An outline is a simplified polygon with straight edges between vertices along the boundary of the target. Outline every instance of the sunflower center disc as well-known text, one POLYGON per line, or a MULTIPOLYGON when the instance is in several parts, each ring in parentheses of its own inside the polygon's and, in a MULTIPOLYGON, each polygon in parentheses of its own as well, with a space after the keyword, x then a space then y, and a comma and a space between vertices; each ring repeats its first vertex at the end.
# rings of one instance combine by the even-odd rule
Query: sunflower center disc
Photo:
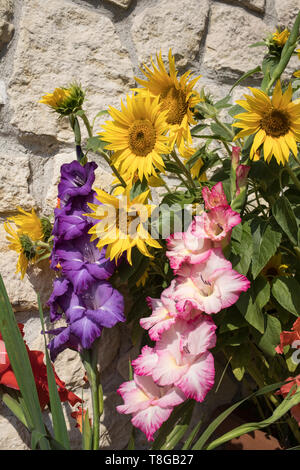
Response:
POLYGON ((284 135, 289 132, 289 121, 288 116, 284 112, 277 110, 273 110, 264 116, 261 121, 261 126, 266 132, 269 135, 276 137, 284 135))
POLYGON ((155 145, 156 139, 156 132, 154 127, 149 120, 135 120, 129 129, 129 146, 131 150, 135 155, 140 156, 147 156, 153 149, 155 145))
POLYGON ((162 110, 168 110, 167 119, 167 123, 172 125, 177 124, 181 124, 182 121, 187 111, 188 107, 186 100, 186 94, 182 90, 178 90, 174 87, 171 87, 163 93, 161 95, 162 110))

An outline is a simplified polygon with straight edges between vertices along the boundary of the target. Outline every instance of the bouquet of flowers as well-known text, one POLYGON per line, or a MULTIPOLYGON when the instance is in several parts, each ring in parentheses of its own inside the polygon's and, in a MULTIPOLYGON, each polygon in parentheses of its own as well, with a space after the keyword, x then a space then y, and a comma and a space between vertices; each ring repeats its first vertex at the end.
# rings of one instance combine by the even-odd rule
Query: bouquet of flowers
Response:
POLYGON ((67 116, 75 138, 75 160, 61 166, 57 205, 52 219, 19 209, 19 214, 8 219, 5 226, 9 248, 18 253, 17 272, 24 278, 28 265, 47 259, 56 274, 51 295, 45 307, 39 302, 40 317, 45 341, 45 361, 43 352, 31 351, 24 340, 23 326, 17 324, 2 279, 0 283, 0 397, 31 432, 32 448, 69 450, 71 446, 61 403, 80 404, 72 413, 82 434, 82 448, 98 450, 103 400, 98 358, 102 329, 111 328, 119 322, 127 322, 134 344, 140 346, 140 355, 129 362, 128 380, 119 386, 120 403, 116 411, 129 416, 133 427, 127 449, 135 449, 136 427, 143 432, 153 449, 213 449, 247 432, 268 427, 283 446, 300 446, 300 370, 299 365, 300 315, 300 163, 297 144, 300 140, 299 70, 289 77, 285 71, 291 57, 297 53, 300 12, 292 29, 277 30, 273 35, 254 45, 267 48, 262 65, 243 75, 224 98, 216 102, 213 97, 195 89, 198 79, 189 71, 179 76, 171 49, 166 64, 159 52, 150 65, 142 68, 144 78, 135 78, 138 85, 118 107, 100 111, 91 122, 84 109, 85 92, 77 82, 42 96, 41 102, 61 116, 67 116), (215 383, 215 355, 224 359, 224 374, 229 367, 237 380, 249 384, 252 394, 223 412, 205 428, 199 423, 192 429, 190 423, 195 402, 204 402, 215 383), (56 373, 52 362, 67 348, 77 351, 84 366, 92 397, 92 412, 84 408, 83 400, 67 389, 56 373), (253 400, 261 419, 256 422, 246 423, 215 439, 213 432, 244 400, 253 400), (92 154, 99 154, 109 166, 115 178, 109 193, 94 185, 96 164, 92 154), (249 88, 243 99, 231 104, 231 91, 246 78, 259 72, 262 79, 260 88, 249 88), (45 331, 43 310, 46 306, 52 324, 63 318, 66 324, 45 331), (41 412, 47 405, 51 410, 53 432, 46 426, 41 412), (95 119, 106 116, 106 121, 94 136, 95 119), (88 138, 81 137, 83 125, 88 138))

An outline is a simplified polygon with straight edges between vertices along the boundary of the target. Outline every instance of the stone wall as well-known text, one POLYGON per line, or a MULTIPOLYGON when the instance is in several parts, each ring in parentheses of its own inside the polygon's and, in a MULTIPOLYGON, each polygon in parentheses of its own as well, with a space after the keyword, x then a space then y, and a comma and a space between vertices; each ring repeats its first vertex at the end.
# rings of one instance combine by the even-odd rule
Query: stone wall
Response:
MULTIPOLYGON (((0 258, 0 269, 18 320, 25 323, 26 339, 31 348, 43 349, 37 312, 36 292, 40 292, 43 302, 49 297, 52 275, 47 265, 33 267, 23 281, 15 274, 16 254, 7 250, 3 222, 7 216, 15 214, 18 204, 27 209, 33 207, 40 213, 51 214, 56 202, 56 188, 61 164, 74 160, 73 137, 66 119, 60 119, 38 100, 41 96, 59 86, 66 86, 73 80, 79 80, 87 93, 86 110, 91 117, 109 105, 119 106, 120 100, 135 84, 134 75, 140 75, 139 67, 142 62, 149 63, 149 58, 161 49, 164 59, 171 46, 179 71, 190 69, 201 76, 199 87, 203 86, 217 98, 225 96, 234 82, 246 71, 260 63, 264 53, 264 48, 248 48, 249 44, 259 41, 279 25, 291 26, 300 6, 300 0, 28 0, 0 0, 0 258)), ((126 446, 130 432, 129 418, 115 414, 115 405, 121 401, 115 391, 121 382, 128 378, 128 357, 137 355, 137 349, 132 347, 126 326, 117 326, 103 335, 100 359, 105 396, 105 414, 102 421, 102 443, 105 448, 121 449, 126 446)), ((0 449, 27 449, 29 443, 27 431, 18 424, 4 405, 0 404, 0 449)), ((65 351, 56 361, 57 372, 75 392, 81 395, 84 373, 76 353, 65 351)), ((227 375, 225 388, 215 396, 213 391, 198 411, 206 414, 216 406, 231 400, 237 389, 227 375)), ((108 166, 95 156, 95 160, 99 165, 97 172, 97 185, 107 190, 112 179, 108 166)), ((69 427, 72 433, 73 446, 80 446, 80 434, 74 427, 74 421, 70 418, 69 427)), ((234 99, 245 90, 239 86, 232 95, 234 99)), ((87 399, 87 390, 83 387, 83 395, 87 399)), ((146 442, 140 437, 140 447, 146 442)), ((258 79, 251 81, 254 85, 259 83, 258 79)), ((66 406, 66 414, 70 416, 70 411, 66 406)))

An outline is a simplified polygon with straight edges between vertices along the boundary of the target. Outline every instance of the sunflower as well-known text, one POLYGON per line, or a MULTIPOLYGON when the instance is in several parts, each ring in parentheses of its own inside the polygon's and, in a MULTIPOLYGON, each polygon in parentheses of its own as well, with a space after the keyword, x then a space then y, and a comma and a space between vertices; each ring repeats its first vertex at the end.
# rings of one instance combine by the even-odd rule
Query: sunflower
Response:
POLYGON ((280 82, 279 80, 274 88, 272 99, 264 92, 258 89, 250 88, 254 96, 244 95, 246 99, 237 101, 237 103, 247 111, 234 116, 239 121, 232 125, 242 130, 235 136, 235 140, 250 135, 255 134, 252 146, 250 152, 250 158, 253 159, 259 148, 263 145, 264 159, 269 163, 273 155, 278 164, 284 164, 289 160, 290 149, 296 157, 297 155, 297 146, 296 142, 300 140, 300 103, 298 101, 291 101, 292 95, 292 88, 291 83, 283 95, 280 82))
POLYGON ((68 88, 56 88, 53 93, 49 93, 45 94, 39 102, 45 104, 49 106, 53 109, 60 114, 64 115, 68 115, 80 109, 82 104, 84 100, 84 93, 80 85, 76 83, 72 83, 68 88))
POLYGON ((109 113, 115 121, 107 121, 103 126, 104 132, 98 133, 104 141, 110 143, 105 148, 114 151, 112 159, 115 166, 124 174, 134 175, 137 172, 139 178, 142 182, 144 176, 148 180, 151 175, 157 175, 155 170, 164 171, 164 163, 161 155, 169 153, 169 149, 167 144, 168 140, 165 134, 168 128, 165 120, 166 116, 166 112, 162 113, 158 102, 159 98, 151 98, 149 93, 143 96, 131 96, 127 95, 127 108, 121 100, 121 111, 109 106, 109 113))
POLYGON ((35 213, 34 209, 31 210, 31 213, 24 210, 20 207, 18 207, 19 214, 15 216, 8 218, 8 220, 14 223, 18 228, 20 233, 24 235, 28 235, 32 240, 36 241, 40 240, 41 242, 44 238, 44 234, 43 225, 41 220, 35 213))
MULTIPOLYGON (((207 177, 205 172, 201 174, 199 178, 199 173, 204 163, 201 157, 199 157, 192 165, 190 168, 190 172, 192 176, 193 179, 198 179, 199 182, 202 182, 207 181, 207 177)), ((194 154, 195 154, 196 150, 196 149, 189 147, 185 147, 182 153, 182 157, 184 158, 184 164, 186 165, 194 154)))
POLYGON ((98 220, 88 232, 92 234, 91 241, 98 239, 97 247, 101 250, 107 244, 106 256, 117 262, 124 252, 126 252, 129 264, 132 264, 131 256, 132 248, 136 246, 141 253, 145 256, 153 258, 148 250, 146 245, 156 248, 161 248, 160 244, 152 238, 143 225, 148 219, 154 207, 146 204, 149 192, 149 190, 130 200, 128 196, 129 191, 126 191, 124 196, 117 197, 106 193, 105 191, 95 188, 97 194, 96 198, 100 201, 100 205, 90 203, 87 205, 94 211, 85 215, 98 220))
POLYGON ((290 32, 286 27, 283 31, 279 31, 277 28, 275 33, 273 33, 272 38, 276 45, 280 47, 281 48, 283 48, 289 37, 290 33, 290 32))
POLYGON ((37 252, 29 236, 19 231, 14 230, 12 226, 8 223, 4 223, 5 230, 8 234, 7 239, 9 243, 9 248, 14 251, 16 251, 19 255, 17 264, 16 273, 21 272, 21 279, 23 279, 25 275, 29 262, 35 262, 37 256, 37 252))
POLYGON ((142 85, 143 89, 135 89, 139 94, 143 94, 148 89, 152 95, 159 97, 160 106, 162 111, 167 111, 167 116, 166 120, 169 127, 170 135, 170 144, 173 148, 175 141, 180 152, 185 143, 192 144, 192 139, 189 126, 196 123, 193 117, 193 109, 197 103, 201 101, 199 94, 193 89, 200 76, 190 80, 192 71, 188 71, 178 79, 175 65, 175 61, 170 48, 168 57, 169 59, 169 74, 167 71, 163 62, 161 52, 156 57, 157 59, 158 69, 151 59, 153 71, 144 64, 145 70, 141 69, 147 80, 145 80, 135 77, 136 82, 142 85))
POLYGON ((261 272, 261 273, 268 281, 272 281, 275 277, 282 276, 288 276, 288 273, 285 271, 288 269, 288 265, 282 264, 282 257, 281 253, 279 253, 273 256, 272 256, 268 263, 266 265, 261 272))

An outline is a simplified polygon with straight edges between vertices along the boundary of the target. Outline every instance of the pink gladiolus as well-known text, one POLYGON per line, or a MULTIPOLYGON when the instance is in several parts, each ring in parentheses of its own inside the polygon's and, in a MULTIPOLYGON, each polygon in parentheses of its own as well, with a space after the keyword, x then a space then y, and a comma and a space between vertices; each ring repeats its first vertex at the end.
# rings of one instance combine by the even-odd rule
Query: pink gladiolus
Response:
POLYGON ((173 234, 167 238, 167 249, 166 255, 169 259, 171 268, 174 270, 175 274, 180 267, 184 262, 192 264, 196 264, 200 262, 206 258, 209 249, 212 248, 212 243, 207 237, 206 239, 195 236, 192 232, 193 221, 186 232, 178 232, 173 234))
POLYGON ((242 291, 246 291, 250 286, 249 280, 244 276, 232 269, 232 264, 224 257, 221 248, 215 248, 210 251, 210 255, 204 262, 197 265, 183 265, 178 272, 178 281, 176 285, 174 294, 176 302, 176 309, 183 314, 187 315, 192 308, 198 309, 208 314, 216 313, 223 309, 231 306, 237 301, 242 291))
POLYGON ((199 238, 207 238, 215 242, 219 242, 227 236, 230 236, 232 228, 241 222, 241 218, 239 214, 232 210, 230 206, 219 206, 213 208, 207 213, 205 212, 200 215, 195 217, 192 223, 192 234, 199 238))
POLYGON ((189 322, 181 320, 177 320, 175 324, 161 335, 161 339, 157 342, 154 349, 147 346, 143 347, 142 354, 132 363, 136 374, 150 376, 152 376, 155 382, 161 386, 175 386, 181 389, 188 398, 193 398, 198 401, 203 401, 207 393, 213 385, 214 381, 214 360, 212 355, 208 353, 208 349, 213 348, 216 342, 216 336, 215 334, 216 326, 210 317, 201 316, 189 322))
POLYGON ((204 187, 202 191, 202 195, 205 203, 205 208, 208 210, 212 209, 212 208, 224 205, 227 206, 228 204, 225 193, 224 192, 222 182, 218 182, 215 186, 214 185, 210 191, 208 187, 204 187))
POLYGON ((140 323, 141 327, 147 330, 150 338, 154 341, 158 341, 160 338, 162 333, 167 330, 175 323, 177 318, 184 318, 188 320, 192 319, 200 315, 202 312, 197 309, 193 309, 186 314, 183 314, 177 310, 175 301, 174 290, 176 286, 176 280, 173 280, 170 286, 162 292, 160 299, 155 299, 148 297, 147 300, 150 307, 153 311, 151 316, 140 319, 140 323))
POLYGON ((141 430, 146 436, 149 442, 153 440, 153 435, 158 428, 167 420, 172 412, 174 407, 186 400, 185 396, 179 388, 171 387, 160 387, 155 383, 151 377, 145 376, 139 376, 134 373, 134 380, 123 383, 117 391, 122 397, 125 403, 116 407, 118 412, 124 414, 133 414, 131 421, 133 425, 141 430))
POLYGON ((178 313, 176 309, 176 305, 173 297, 172 296, 174 288, 174 282, 172 282, 169 288, 165 289, 162 293, 160 299, 156 299, 147 297, 148 305, 152 308, 153 312, 151 316, 142 318, 140 322, 141 327, 149 331, 148 332, 150 337, 153 341, 157 341, 160 337, 161 333, 167 329, 176 321, 176 317, 178 313))
POLYGON ((241 148, 238 146, 233 146, 232 149, 232 153, 231 157, 232 167, 234 170, 238 167, 239 163, 240 157, 241 148))
POLYGON ((247 165, 239 165, 236 170, 236 186, 237 188, 236 195, 239 195, 241 191, 241 190, 245 189, 246 185, 247 177, 251 167, 247 165))

